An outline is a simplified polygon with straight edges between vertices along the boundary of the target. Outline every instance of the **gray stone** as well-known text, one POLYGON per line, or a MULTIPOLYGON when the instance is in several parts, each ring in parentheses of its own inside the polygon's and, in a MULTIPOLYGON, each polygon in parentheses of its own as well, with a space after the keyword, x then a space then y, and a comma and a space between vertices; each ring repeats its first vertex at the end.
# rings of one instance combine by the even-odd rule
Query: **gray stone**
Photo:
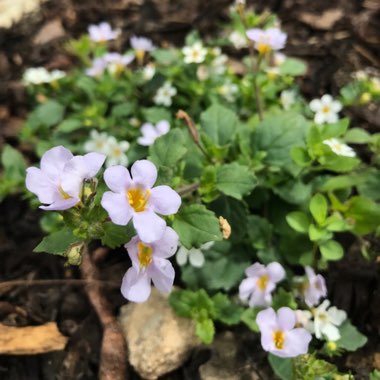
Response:
POLYGON ((153 289, 152 294, 146 303, 138 304, 131 303, 123 306, 120 311, 119 321, 122 327, 126 339, 129 352, 129 362, 140 375, 142 377, 146 379, 153 380, 181 366, 188 358, 192 350, 201 344, 195 333, 194 323, 191 320, 178 317, 171 308, 168 302, 167 296, 161 294, 153 289))

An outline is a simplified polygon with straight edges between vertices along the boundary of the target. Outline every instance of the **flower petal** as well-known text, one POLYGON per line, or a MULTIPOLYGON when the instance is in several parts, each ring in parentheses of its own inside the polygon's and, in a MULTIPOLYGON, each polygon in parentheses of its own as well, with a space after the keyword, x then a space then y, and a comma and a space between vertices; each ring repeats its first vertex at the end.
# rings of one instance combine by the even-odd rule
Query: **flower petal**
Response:
POLYGON ((57 146, 45 152, 41 159, 41 170, 46 173, 52 178, 57 178, 63 170, 66 163, 73 158, 73 154, 67 149, 62 146, 57 146))
POLYGON ((168 121, 166 120, 160 120, 156 125, 156 129, 158 132, 160 136, 165 134, 169 132, 170 128, 170 125, 168 121))
POLYGON ((239 296, 242 301, 247 301, 250 296, 256 287, 256 283, 254 279, 250 278, 247 278, 241 281, 239 288, 239 296))
POLYGON ((138 272, 135 268, 131 267, 126 273, 123 278, 121 288, 121 292, 124 297, 130 301, 139 303, 144 302, 149 298, 151 292, 150 279, 146 272, 138 272))
POLYGON ((137 245, 140 241, 139 237, 136 235, 126 244, 124 246, 127 251, 130 258, 134 267, 137 269, 139 268, 140 264, 138 258, 138 247, 137 245))
POLYGON ((167 226, 161 239, 156 242, 153 242, 152 245, 154 252, 154 256, 162 258, 167 258, 173 256, 177 250, 178 244, 179 239, 177 233, 170 227, 167 226))
POLYGON ((107 211, 113 223, 120 225, 127 225, 132 217, 132 211, 130 206, 127 201, 126 197, 122 194, 115 193, 111 192, 104 192, 101 202, 102 207, 107 211))
POLYGON ((128 170, 124 166, 116 165, 118 166, 113 166, 105 170, 104 175, 104 179, 106 184, 111 191, 118 193, 123 193, 128 188, 132 181, 128 170))
POLYGON ((184 246, 180 246, 180 247, 176 255, 176 260, 178 264, 178 265, 182 266, 186 264, 188 259, 189 250, 187 250, 184 246))
POLYGON ((332 306, 328 311, 328 316, 330 321, 334 324, 338 326, 342 324, 347 318, 347 315, 345 311, 337 309, 335 306, 332 306))
POLYGON ((317 112, 321 110, 322 106, 321 101, 318 99, 313 99, 309 104, 310 109, 314 112, 317 112))
POLYGON ((277 323, 277 319, 276 314, 273 308, 269 308, 264 310, 263 310, 258 313, 256 318, 256 322, 259 328, 262 333, 265 331, 271 331, 276 328, 278 328, 277 323))
POLYGON ((84 161, 86 165, 86 174, 85 179, 88 179, 93 177, 97 174, 104 163, 105 159, 106 159, 106 155, 94 152, 92 152, 83 156, 84 161))
POLYGON ((175 214, 178 210, 181 204, 181 197, 172 189, 168 186, 164 185, 162 186, 157 186, 151 190, 150 203, 153 207, 154 211, 160 214, 164 215, 168 215, 175 214))
POLYGON ((160 239, 165 231, 166 223, 163 219, 158 216, 153 212, 149 211, 143 212, 137 212, 133 214, 133 224, 140 238, 143 242, 150 243, 160 239))
POLYGON ((285 342, 283 350, 276 350, 276 352, 272 352, 276 355, 284 358, 295 357, 299 355, 306 354, 308 351, 308 347, 310 342, 312 338, 311 334, 304 328, 297 328, 292 330, 285 333, 285 342))
POLYGON ((157 170, 154 164, 147 160, 138 160, 133 164, 131 168, 131 172, 133 180, 133 182, 142 186, 149 189, 152 188, 157 178, 157 170))
POLYGON ((256 277, 266 274, 265 267, 265 266, 259 263, 254 263, 254 264, 250 266, 245 270, 245 274, 250 277, 256 277))
POLYGON ((296 317, 295 312, 288 307, 281 307, 277 312, 277 318, 278 324, 281 329, 282 330, 287 331, 292 329, 295 325, 296 321, 296 317))
POLYGON ((275 283, 279 282, 284 279, 285 275, 285 271, 281 264, 280 264, 276 262, 273 262, 269 264, 266 269, 271 281, 272 281, 275 283))
POLYGON ((341 336, 338 328, 332 324, 330 323, 326 323, 321 326, 321 333, 326 336, 329 341, 335 341, 339 340, 341 336))
POLYGON ((76 204, 80 202, 80 199, 78 198, 72 197, 74 198, 64 199, 58 200, 48 206, 40 206, 41 209, 48 210, 56 211, 65 210, 75 206, 76 204))
POLYGON ((193 249, 189 251, 189 261, 192 266, 195 267, 199 268, 203 266, 205 261, 204 255, 200 249, 193 249))
POLYGON ((148 270, 153 282, 154 286, 160 291, 164 293, 168 293, 172 290, 175 274, 174 268, 173 267, 169 260, 164 259, 160 258, 154 258, 153 264, 148 270))
POLYGON ((43 203, 49 204, 53 202, 58 198, 57 187, 42 170, 34 167, 27 168, 26 182, 26 186, 29 191, 37 195, 40 202, 43 203))

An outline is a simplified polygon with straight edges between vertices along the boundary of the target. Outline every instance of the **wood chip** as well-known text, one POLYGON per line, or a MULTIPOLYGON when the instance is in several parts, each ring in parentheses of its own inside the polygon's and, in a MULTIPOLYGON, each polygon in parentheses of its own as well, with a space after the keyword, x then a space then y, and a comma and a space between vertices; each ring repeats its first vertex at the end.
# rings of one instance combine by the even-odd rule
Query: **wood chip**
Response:
POLYGON ((38 326, 18 327, 8 326, 0 324, 0 354, 17 355, 24 355, 39 354, 54 351, 60 351, 64 349, 68 338, 62 335, 59 331, 55 322, 51 322, 38 326))
POLYGON ((42 45, 47 43, 58 38, 65 36, 65 31, 62 25, 61 20, 57 19, 50 21, 43 26, 38 32, 36 36, 34 37, 33 42, 34 44, 38 45, 42 45))
POLYGON ((343 17, 343 13, 341 9, 329 9, 318 15, 312 13, 304 12, 299 14, 299 19, 304 23, 308 24, 316 29, 327 30, 331 29, 337 21, 338 21, 343 17))

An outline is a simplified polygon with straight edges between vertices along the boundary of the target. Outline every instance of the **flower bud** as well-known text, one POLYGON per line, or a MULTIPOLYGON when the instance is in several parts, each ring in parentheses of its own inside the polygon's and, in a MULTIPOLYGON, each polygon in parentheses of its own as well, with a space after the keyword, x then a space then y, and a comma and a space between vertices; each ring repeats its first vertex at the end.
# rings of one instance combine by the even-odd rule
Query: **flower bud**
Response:
POLYGON ((66 252, 67 262, 67 264, 72 265, 80 265, 80 264, 82 260, 82 256, 84 245, 83 241, 79 243, 76 243, 72 244, 66 252))
POLYGON ((230 237, 231 233, 231 227, 227 220, 221 216, 220 215, 219 220, 220 228, 222 233, 223 239, 227 239, 230 237))

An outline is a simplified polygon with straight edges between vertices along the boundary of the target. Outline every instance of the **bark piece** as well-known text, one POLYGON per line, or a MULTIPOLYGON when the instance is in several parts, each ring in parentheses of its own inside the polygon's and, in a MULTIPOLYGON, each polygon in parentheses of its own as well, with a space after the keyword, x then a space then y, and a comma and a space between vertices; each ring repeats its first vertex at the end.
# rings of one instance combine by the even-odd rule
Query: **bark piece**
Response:
POLYGON ((62 335, 59 331, 55 322, 50 322, 43 325, 38 326, 16 327, 0 324, 0 354, 17 355, 28 355, 45 353, 53 351, 59 351, 64 349, 68 338, 62 335))

